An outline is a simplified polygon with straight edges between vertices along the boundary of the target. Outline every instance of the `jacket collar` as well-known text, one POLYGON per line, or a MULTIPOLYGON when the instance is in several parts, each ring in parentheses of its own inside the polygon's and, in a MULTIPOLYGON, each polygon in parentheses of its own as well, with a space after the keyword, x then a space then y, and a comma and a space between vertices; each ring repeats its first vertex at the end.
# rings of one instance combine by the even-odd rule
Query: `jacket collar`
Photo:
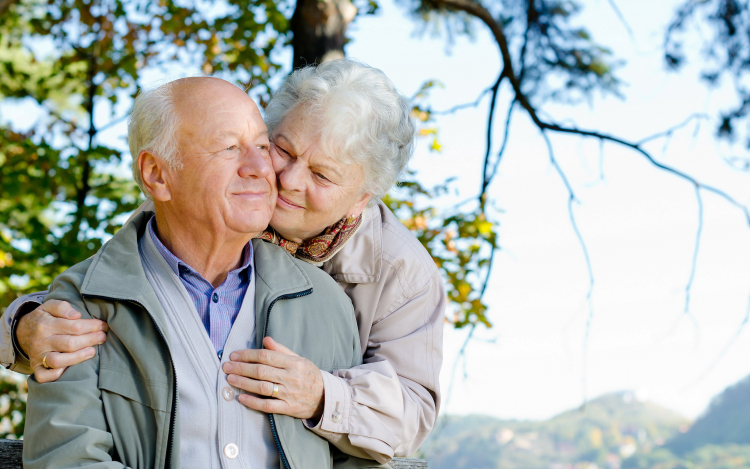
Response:
POLYGON ((138 253, 138 240, 145 231, 153 212, 141 212, 125 225, 95 254, 81 286, 81 294, 105 297, 115 299, 141 301, 147 298, 149 291, 155 297, 146 278, 138 253))
POLYGON ((323 269, 337 281, 348 283, 371 283, 378 282, 380 278, 383 251, 382 240, 382 234, 384 214, 382 210, 388 210, 381 200, 378 203, 365 211, 361 225, 358 230, 329 261, 323 264, 323 269))
MULTIPOLYGON (((81 293, 84 295, 138 302, 152 312, 160 308, 155 307, 160 304, 146 278, 138 252, 138 239, 146 232, 147 224, 154 212, 145 211, 136 215, 117 232, 114 237, 101 248, 94 257, 81 286, 81 293)), ((276 297, 282 295, 296 293, 312 288, 312 283, 308 277, 282 249, 255 238, 253 242, 254 257, 257 285, 263 284, 266 297, 276 297)))
POLYGON ((266 287, 270 295, 275 297, 283 295, 292 294, 311 289, 313 285, 309 277, 295 262, 290 254, 280 247, 260 239, 252 239, 257 290, 261 289, 261 285, 266 287))

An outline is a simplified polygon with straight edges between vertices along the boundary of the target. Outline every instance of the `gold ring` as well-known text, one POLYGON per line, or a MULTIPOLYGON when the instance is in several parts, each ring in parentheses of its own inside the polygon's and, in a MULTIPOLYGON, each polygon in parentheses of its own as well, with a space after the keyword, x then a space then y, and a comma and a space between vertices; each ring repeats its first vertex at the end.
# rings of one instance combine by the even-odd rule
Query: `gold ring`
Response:
POLYGON ((279 388, 278 384, 274 383, 273 388, 273 390, 271 396, 272 398, 276 398, 278 395, 279 388))
POLYGON ((45 369, 51 369, 51 367, 46 363, 46 359, 49 353, 49 351, 43 358, 42 363, 45 369))

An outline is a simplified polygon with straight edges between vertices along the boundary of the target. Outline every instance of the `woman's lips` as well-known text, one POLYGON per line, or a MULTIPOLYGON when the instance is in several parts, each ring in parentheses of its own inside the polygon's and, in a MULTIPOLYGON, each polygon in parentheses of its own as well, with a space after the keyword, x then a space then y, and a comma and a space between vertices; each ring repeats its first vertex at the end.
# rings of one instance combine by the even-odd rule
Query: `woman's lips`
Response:
POLYGON ((304 209, 304 208, 300 206, 293 203, 287 199, 285 198, 280 194, 278 194, 278 200, 281 204, 283 206, 293 209, 304 209))

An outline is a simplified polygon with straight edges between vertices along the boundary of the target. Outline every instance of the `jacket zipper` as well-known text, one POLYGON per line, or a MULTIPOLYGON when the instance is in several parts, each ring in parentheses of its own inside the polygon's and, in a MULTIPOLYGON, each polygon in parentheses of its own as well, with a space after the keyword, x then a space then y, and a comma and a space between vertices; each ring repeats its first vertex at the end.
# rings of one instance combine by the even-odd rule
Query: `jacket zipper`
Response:
POLYGON ((168 438, 167 452, 165 460, 165 468, 171 468, 171 459, 174 435, 175 427, 175 420, 178 391, 178 385, 177 381, 176 370, 169 346, 165 335, 154 319, 145 307, 138 301, 130 299, 121 299, 94 295, 82 294, 83 298, 107 300, 108 301, 124 301, 133 303, 137 305, 145 311, 151 320, 162 339, 167 346, 168 351, 173 373, 173 377, 175 385, 174 390, 172 408, 170 418, 170 428, 168 438))
MULTIPOLYGON (((301 292, 280 296, 271 302, 267 310, 265 328, 264 326, 263 339, 267 336, 269 324, 271 310, 277 301, 281 300, 297 298, 311 294, 313 292, 312 288, 301 292)), ((268 414, 269 417, 271 429, 280 457, 285 469, 291 469, 291 468, 285 454, 278 435, 273 414, 268 414)))

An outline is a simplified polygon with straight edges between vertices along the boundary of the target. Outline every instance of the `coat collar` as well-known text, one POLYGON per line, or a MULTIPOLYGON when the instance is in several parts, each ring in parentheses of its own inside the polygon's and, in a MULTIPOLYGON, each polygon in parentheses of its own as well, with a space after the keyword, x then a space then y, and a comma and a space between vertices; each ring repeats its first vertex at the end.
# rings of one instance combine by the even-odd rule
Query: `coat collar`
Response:
POLYGON ((329 261, 323 264, 322 268, 337 281, 348 283, 374 283, 379 281, 380 277, 383 251, 382 240, 382 235, 384 215, 384 210, 388 210, 381 200, 365 211, 361 225, 358 230, 329 261))
MULTIPOLYGON (((145 232, 153 212, 144 211, 136 215, 119 230, 111 240, 104 245, 94 257, 82 284, 81 293, 85 295, 133 301, 137 301, 147 307, 158 304, 158 300, 146 278, 138 252, 138 241, 145 232)), ((312 284, 309 278, 282 249, 255 238, 253 245, 256 276, 267 288, 267 294, 274 296, 294 293, 312 288, 312 284)))

